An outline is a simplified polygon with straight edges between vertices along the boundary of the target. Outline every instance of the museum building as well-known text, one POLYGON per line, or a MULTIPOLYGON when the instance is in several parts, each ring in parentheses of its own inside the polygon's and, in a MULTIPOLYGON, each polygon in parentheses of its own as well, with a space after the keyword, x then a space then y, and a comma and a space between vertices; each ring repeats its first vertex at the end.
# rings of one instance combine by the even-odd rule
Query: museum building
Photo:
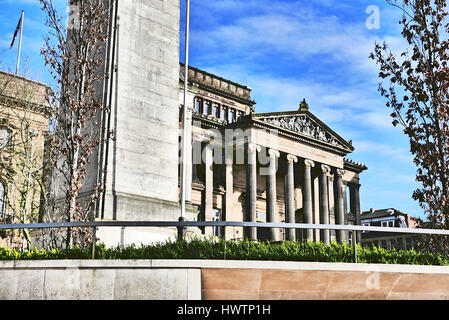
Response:
MULTIPOLYGON (((186 125, 191 141, 192 154, 187 157, 187 187, 186 200, 190 206, 190 215, 186 220, 209 221, 235 221, 325 224, 360 224, 360 173, 367 169, 365 165, 346 159, 347 155, 354 151, 354 147, 314 115, 304 98, 297 110, 278 112, 256 113, 251 88, 189 66, 187 105, 188 109, 186 125), (348 220, 349 216, 354 216, 356 221, 348 220)), ((227 227, 225 233, 226 239, 247 238, 272 241, 304 239, 328 243, 333 240, 342 241, 352 240, 347 232, 328 230, 307 230, 255 228, 227 227)), ((182 127, 182 108, 184 93, 184 65, 180 64, 179 100, 180 104, 180 130, 182 127)), ((224 236, 222 228, 203 228, 202 233, 207 235, 224 236)))

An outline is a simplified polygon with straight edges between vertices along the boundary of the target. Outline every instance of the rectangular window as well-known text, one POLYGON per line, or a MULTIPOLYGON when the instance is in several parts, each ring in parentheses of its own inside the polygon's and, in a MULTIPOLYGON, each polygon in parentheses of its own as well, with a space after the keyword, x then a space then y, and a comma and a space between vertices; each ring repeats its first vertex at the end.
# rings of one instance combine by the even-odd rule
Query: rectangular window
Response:
POLYGON ((208 101, 206 101, 205 104, 205 113, 206 115, 210 115, 212 110, 211 109, 211 103, 208 101))
POLYGON ((394 221, 392 220, 388 220, 390 221, 382 221, 381 224, 382 227, 394 227, 394 221))
POLYGON ((222 107, 221 110, 221 119, 225 121, 229 120, 228 119, 228 109, 226 107, 222 107))
POLYGON ((213 116, 218 119, 220 118, 220 109, 218 105, 214 105, 213 108, 213 116))
POLYGON ((198 113, 202 114, 203 112, 203 107, 202 100, 200 99, 196 99, 195 102, 195 111, 198 113))
POLYGON ((9 146, 10 134, 8 130, 9 129, 4 128, 0 128, 0 150, 5 149, 7 149, 9 146))
POLYGON ((236 111, 235 109, 231 109, 230 114, 230 118, 231 116, 230 122, 235 122, 236 120, 236 111))

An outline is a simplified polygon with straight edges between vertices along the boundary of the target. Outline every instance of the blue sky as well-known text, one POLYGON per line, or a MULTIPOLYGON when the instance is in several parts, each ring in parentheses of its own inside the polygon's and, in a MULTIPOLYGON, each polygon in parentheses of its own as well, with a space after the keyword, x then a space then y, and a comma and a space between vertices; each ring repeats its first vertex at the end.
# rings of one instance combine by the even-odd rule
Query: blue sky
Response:
MULTIPOLYGON (((406 46, 400 35, 400 11, 385 4, 385 0, 316 0, 312 1, 250 0, 191 0, 190 64, 196 67, 251 87, 257 112, 296 110, 301 100, 306 97, 312 112, 344 138, 352 141, 356 149, 348 158, 364 163, 370 168, 361 175, 361 210, 378 209, 392 207, 415 216, 423 217, 422 209, 411 197, 413 191, 419 186, 415 181, 415 171, 407 138, 399 127, 393 127, 389 116, 391 112, 378 92, 378 67, 368 57, 374 46, 375 41, 387 41, 396 51, 406 46), (365 10, 372 4, 380 9, 380 29, 368 29, 365 23, 369 16, 365 10)), ((8 68, 14 69, 17 45, 12 51, 8 50, 21 10, 25 10, 24 38, 22 55, 27 63, 27 74, 37 80, 51 84, 51 79, 43 65, 43 60, 39 53, 43 43, 42 37, 46 29, 38 0, 0 0, 0 63, 3 69, 8 68)), ((183 62, 184 33, 182 29, 180 58, 183 62)), ((65 1, 58 2, 63 13, 65 1)), ((181 0, 182 15, 185 7, 181 0)), ((181 25, 183 30, 184 21, 182 17, 181 25)))

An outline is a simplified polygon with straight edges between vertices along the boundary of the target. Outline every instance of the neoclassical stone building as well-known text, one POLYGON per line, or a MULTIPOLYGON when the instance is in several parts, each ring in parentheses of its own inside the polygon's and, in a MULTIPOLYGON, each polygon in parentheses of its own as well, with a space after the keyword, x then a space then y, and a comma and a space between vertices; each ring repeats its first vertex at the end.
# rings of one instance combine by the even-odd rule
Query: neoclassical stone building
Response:
MULTIPOLYGON (((187 127, 192 143, 192 154, 187 172, 188 190, 186 198, 191 205, 191 219, 202 221, 238 221, 331 224, 348 224, 348 212, 357 217, 355 223, 360 224, 359 174, 368 168, 345 157, 355 150, 353 146, 316 117, 310 110, 306 100, 302 101, 298 110, 281 112, 255 113, 250 88, 195 68, 189 67, 189 74, 187 127)), ((253 239, 270 240, 296 239, 300 238, 326 242, 335 239, 341 241, 347 239, 346 233, 330 231, 282 229, 250 228, 246 230, 236 227, 226 229, 226 239, 248 237, 253 239)), ((181 110, 183 101, 184 66, 181 63, 179 99, 181 110)), ((223 230, 207 228, 202 233, 223 236, 223 230)))
MULTIPOLYGON (((186 160, 187 192, 186 220, 273 221, 327 223, 345 223, 345 214, 349 211, 359 214, 359 174, 367 167, 344 159, 355 148, 312 114, 305 101, 299 109, 280 113, 256 114, 250 88, 194 68, 189 68, 189 81, 187 103, 188 113, 187 130, 191 149, 186 160), (350 195, 350 201, 346 201, 346 189, 350 195)), ((179 64, 180 38, 180 0, 136 0, 115 2, 110 11, 110 25, 107 44, 103 54, 105 65, 103 80, 97 92, 111 111, 100 116, 100 122, 105 132, 114 131, 114 139, 103 140, 91 159, 82 193, 87 198, 93 194, 98 183, 104 185, 104 193, 96 206, 96 219, 107 221, 177 221, 181 214, 180 201, 180 135, 183 98, 184 66, 179 64)), ((126 227, 126 229, 100 228, 96 234, 104 243, 140 243, 160 241, 176 234, 176 229, 126 227)), ((332 232, 309 231, 305 233, 279 230, 226 228, 226 239, 246 237, 264 239, 277 239, 301 237, 326 240, 337 235, 332 232)), ((222 230, 207 228, 201 232, 219 235, 222 230)))

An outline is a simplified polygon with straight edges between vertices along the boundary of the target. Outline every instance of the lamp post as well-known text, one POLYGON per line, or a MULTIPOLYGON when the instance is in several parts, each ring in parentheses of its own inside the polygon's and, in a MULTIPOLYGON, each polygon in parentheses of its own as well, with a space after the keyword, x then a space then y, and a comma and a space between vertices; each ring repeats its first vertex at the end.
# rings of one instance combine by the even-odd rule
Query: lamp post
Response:
MULTIPOLYGON (((189 138, 186 131, 187 129, 186 120, 187 122, 187 88, 188 84, 189 50, 189 26, 190 4, 190 0, 186 0, 186 18, 185 41, 185 59, 184 82, 184 88, 183 111, 183 118, 182 148, 181 150, 182 154, 181 165, 182 169, 181 178, 181 215, 178 221, 185 221, 186 197, 186 154, 191 151, 188 149, 187 138, 189 138)), ((185 231, 185 227, 179 227, 178 232, 178 238, 179 240, 184 238, 185 231)))

